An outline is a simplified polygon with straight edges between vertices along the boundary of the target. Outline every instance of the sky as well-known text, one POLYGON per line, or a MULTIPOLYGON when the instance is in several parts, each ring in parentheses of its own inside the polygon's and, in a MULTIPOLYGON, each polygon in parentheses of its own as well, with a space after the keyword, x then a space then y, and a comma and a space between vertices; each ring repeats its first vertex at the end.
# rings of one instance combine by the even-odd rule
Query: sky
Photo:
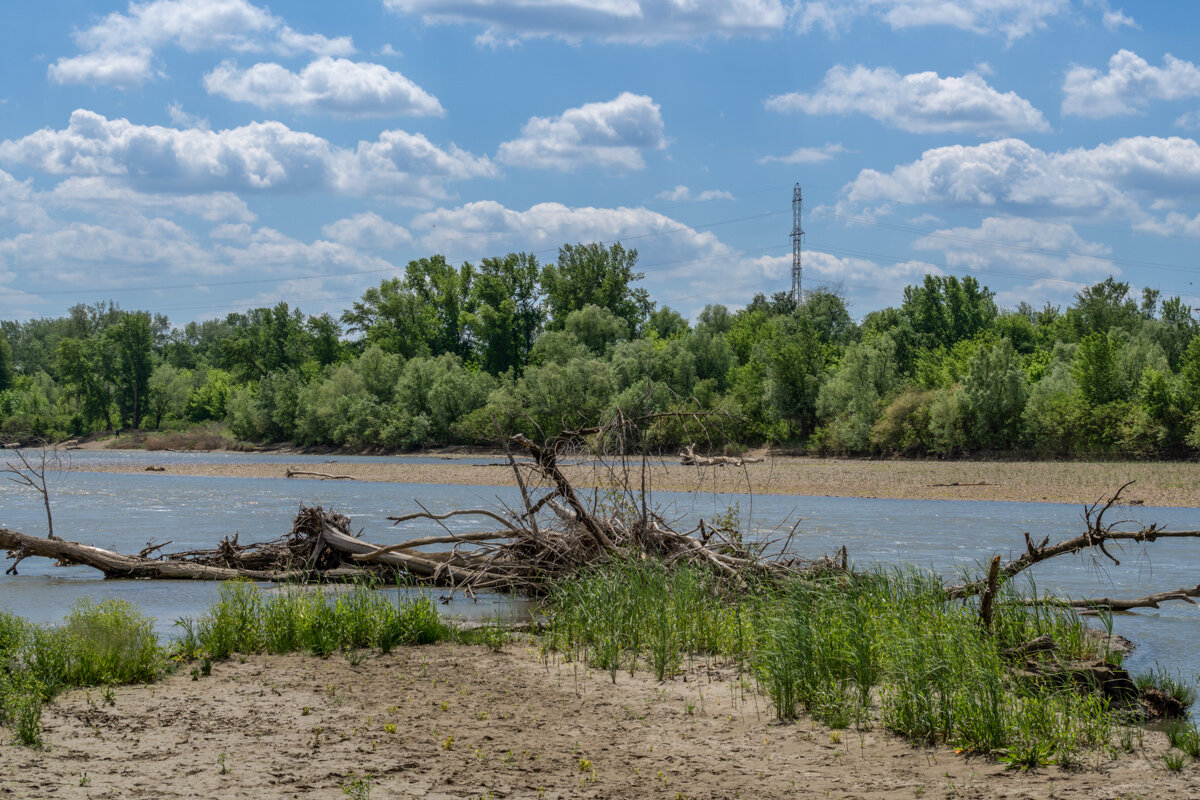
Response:
POLYGON ((709 302, 738 308, 755 294, 790 290, 793 186, 803 192, 803 286, 842 291, 854 318, 900 301, 903 287, 931 274, 974 275, 1003 305, 1070 305, 1076 292, 1109 276, 1200 306, 1193 254, 1200 243, 1200 4, 1064 0, 355 0, 268 5, 252 0, 45 0, 6 7, 0 55, 0 320, 60 316, 73 304, 105 301, 165 313, 175 325, 284 301, 311 314, 339 312, 412 259, 441 253, 454 264, 523 250, 550 264, 563 243, 619 241, 636 250, 650 296, 691 318, 709 302))

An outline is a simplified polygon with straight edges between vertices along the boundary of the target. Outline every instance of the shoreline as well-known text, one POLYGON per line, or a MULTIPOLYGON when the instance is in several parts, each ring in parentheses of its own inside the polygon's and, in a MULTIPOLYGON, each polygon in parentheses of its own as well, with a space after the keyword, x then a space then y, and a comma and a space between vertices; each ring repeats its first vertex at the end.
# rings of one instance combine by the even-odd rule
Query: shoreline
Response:
POLYGON ((609 674, 542 655, 527 639, 494 652, 481 646, 443 644, 407 647, 354 662, 343 656, 253 656, 214 664, 211 675, 192 680, 183 669, 158 684, 71 691, 45 710, 46 751, 0 744, 0 796, 158 798, 339 796, 356 781, 369 781, 371 797, 535 797, 548 799, 584 797, 724 798, 747 797, 1046 797, 1074 800, 1141 796, 1151 788, 1160 795, 1195 796, 1200 790, 1200 774, 1194 769, 1168 773, 1160 763, 1167 746, 1165 734, 1147 729, 1129 754, 1088 753, 1077 770, 1049 766, 1020 773, 992 759, 957 754, 949 747, 916 748, 880 728, 832 730, 805 717, 790 724, 775 720, 768 701, 735 668, 699 660, 680 678, 659 682, 645 672, 609 674))
MULTIPOLYGON (((650 488, 669 491, 928 500, 962 500, 1088 504, 1110 497, 1121 485, 1134 480, 1122 498, 1132 505, 1200 508, 1200 463, 1184 462, 906 461, 770 456, 765 461, 738 467, 683 467, 675 460, 649 459, 647 476, 650 488)), ((285 479, 288 470, 347 475, 357 481, 492 486, 513 486, 512 470, 502 463, 504 454, 495 455, 497 461, 484 465, 454 463, 462 459, 492 455, 434 452, 422 457, 443 459, 445 463, 359 462, 333 454, 326 463, 253 461, 254 453, 239 452, 252 460, 229 464, 179 464, 176 451, 112 450, 89 446, 88 451, 117 454, 146 453, 141 459, 153 463, 155 453, 169 454, 172 463, 166 464, 160 474, 216 477, 285 479)), ((578 487, 597 488, 609 484, 606 471, 594 462, 564 465, 564 471, 578 487)), ((123 463, 114 462, 71 466, 72 470, 111 473, 145 473, 147 465, 123 463)), ((270 451, 270 456, 289 455, 287 451, 270 451)), ((321 478, 302 477, 295 480, 317 480, 321 478)), ((631 470, 641 465, 631 460, 631 470)))

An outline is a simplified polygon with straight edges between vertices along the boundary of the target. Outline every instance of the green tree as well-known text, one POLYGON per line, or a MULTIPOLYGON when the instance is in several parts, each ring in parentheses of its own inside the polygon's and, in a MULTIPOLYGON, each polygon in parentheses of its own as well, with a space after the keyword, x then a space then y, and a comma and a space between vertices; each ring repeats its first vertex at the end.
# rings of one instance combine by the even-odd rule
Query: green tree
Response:
POLYGON ((0 392, 7 390, 12 385, 14 373, 12 363, 12 350, 6 335, 0 332, 0 392))
POLYGON ((1076 339, 1081 340, 1092 333, 1104 333, 1122 330, 1132 333, 1139 328, 1144 317, 1135 301, 1129 297, 1129 283, 1117 281, 1112 276, 1077 293, 1075 306, 1067 312, 1076 339))
POLYGON ((883 400, 892 392, 898 381, 894 356, 895 344, 885 334, 868 343, 855 343, 850 345, 833 375, 818 391, 817 412, 821 417, 830 421, 828 427, 834 440, 830 443, 834 448, 860 452, 868 450, 871 444, 871 431, 881 413, 883 400))
POLYGON ((102 337, 86 339, 68 337, 59 341, 57 347, 57 371, 79 405, 81 415, 87 423, 103 422, 106 429, 112 429, 111 411, 114 387, 115 360, 111 341, 102 337))
POLYGON ((634 270, 638 255, 636 249, 626 250, 619 242, 606 248, 602 243, 564 244, 559 251, 557 263, 544 267, 542 274, 542 285, 545 291, 551 327, 562 328, 570 314, 590 304, 607 309, 626 323, 631 334, 638 335, 654 306, 646 290, 631 286, 645 276, 634 270))
POLYGON ((1028 386, 1020 358, 1008 340, 1002 339, 995 344, 978 348, 971 360, 962 387, 962 401, 970 447, 1003 448, 1010 447, 1019 440, 1022 427, 1022 415, 1028 395, 1028 386))
POLYGON ((942 346, 948 348, 961 339, 974 337, 992 325, 998 313, 991 290, 981 286, 973 276, 967 276, 960 281, 956 276, 926 275, 922 286, 907 286, 904 291, 904 301, 901 309, 923 347, 942 346))
POLYGON ((1092 406, 1098 406, 1115 401, 1123 395, 1124 387, 1120 379, 1117 360, 1121 345, 1119 340, 1112 333, 1096 331, 1087 335, 1080 341, 1072 368, 1072 374, 1085 401, 1092 406))
POLYGON ((564 323, 564 330, 596 355, 603 355, 607 349, 619 341, 630 339, 630 332, 628 323, 608 309, 595 305, 589 304, 569 314, 564 323))
POLYGON ((545 324, 545 316, 539 280, 541 268, 535 256, 527 253, 511 253, 501 258, 486 258, 481 261, 472 285, 472 311, 467 320, 479 345, 483 366, 489 373, 498 374, 510 369, 519 374, 523 371, 535 340, 545 324))
POLYGON ((119 322, 109 327, 103 335, 112 343, 116 365, 115 373, 116 395, 123 422, 135 429, 140 428, 143 415, 147 409, 149 394, 149 382, 153 367, 153 338, 150 315, 143 312, 125 313, 119 322))

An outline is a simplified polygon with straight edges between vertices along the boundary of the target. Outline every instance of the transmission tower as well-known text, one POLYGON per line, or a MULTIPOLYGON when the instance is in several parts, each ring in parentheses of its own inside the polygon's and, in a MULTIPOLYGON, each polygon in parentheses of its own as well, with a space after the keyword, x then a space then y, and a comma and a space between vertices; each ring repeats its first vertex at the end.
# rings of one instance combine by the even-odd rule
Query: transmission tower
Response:
POLYGON ((797 181, 794 188, 793 199, 793 227, 791 235, 793 250, 792 279, 791 296, 797 306, 801 303, 802 295, 802 270, 801 259, 803 230, 801 225, 802 217, 802 198, 800 185, 797 181))

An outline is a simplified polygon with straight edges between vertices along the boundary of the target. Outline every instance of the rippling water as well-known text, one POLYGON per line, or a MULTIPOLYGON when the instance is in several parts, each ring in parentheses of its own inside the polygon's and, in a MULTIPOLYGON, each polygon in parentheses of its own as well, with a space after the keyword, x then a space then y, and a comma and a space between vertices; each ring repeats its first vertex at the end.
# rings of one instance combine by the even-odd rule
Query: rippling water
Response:
MULTIPOLYGON (((242 542, 261 541, 285 534, 300 503, 321 505, 346 513, 364 538, 382 545, 436 532, 433 523, 417 521, 393 528, 384 517, 418 509, 416 499, 433 511, 520 503, 518 492, 506 488, 442 485, 174 476, 169 473, 116 474, 73 472, 52 475, 51 488, 56 533, 66 538, 125 552, 137 552, 149 541, 172 541, 167 551, 215 546, 223 536, 238 533, 242 542)), ((686 521, 722 513, 735 505, 746 529, 763 536, 800 519, 792 548, 813 559, 845 545, 855 565, 910 563, 953 576, 999 552, 1007 558, 1024 550, 1023 531, 1055 541, 1082 531, 1080 506, 1055 504, 692 494, 659 492, 654 497, 666 517, 686 521)), ((86 567, 55 568, 43 558, 23 561, 19 576, 0 576, 0 607, 39 622, 57 622, 78 598, 122 597, 136 602, 159 621, 159 632, 169 634, 176 617, 199 614, 215 596, 213 583, 181 581, 105 581, 86 567)), ((1090 556, 1061 557, 1028 570, 1041 590, 1063 591, 1073 596, 1131 597, 1200 583, 1200 540, 1159 541, 1147 549, 1127 547, 1117 555, 1122 565, 1095 562, 1090 556)), ((1191 676, 1200 671, 1200 655, 1193 646, 1200 634, 1200 610, 1179 602, 1116 617, 1115 630, 1140 645, 1128 662, 1133 669, 1158 663, 1191 676)), ((38 494, 4 481, 0 489, 0 526, 38 535, 45 533, 45 518, 38 494)), ((1121 517, 1183 529, 1200 529, 1200 508, 1118 508, 1121 517)), ((458 598, 443 609, 465 617, 492 616, 512 601, 491 596, 476 603, 458 598)), ((266 460, 261 454, 169 454, 130 452, 117 455, 139 462, 164 463, 164 457, 266 460)), ((451 519, 446 524, 456 530, 471 526, 470 521, 451 519)))

